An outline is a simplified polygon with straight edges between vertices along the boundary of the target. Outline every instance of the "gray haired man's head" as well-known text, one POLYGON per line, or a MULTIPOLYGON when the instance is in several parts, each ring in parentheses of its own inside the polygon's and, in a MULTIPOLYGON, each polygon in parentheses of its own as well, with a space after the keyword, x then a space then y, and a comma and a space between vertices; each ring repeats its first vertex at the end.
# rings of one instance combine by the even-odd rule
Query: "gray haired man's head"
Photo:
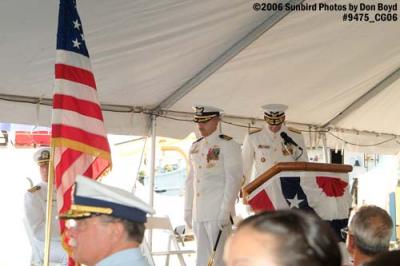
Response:
POLYGON ((393 227, 393 223, 388 213, 383 209, 376 206, 368 205, 370 206, 364 206, 358 209, 351 220, 349 227, 349 233, 353 236, 356 247, 363 253, 370 256, 375 255, 388 250, 389 248, 389 244, 393 227))

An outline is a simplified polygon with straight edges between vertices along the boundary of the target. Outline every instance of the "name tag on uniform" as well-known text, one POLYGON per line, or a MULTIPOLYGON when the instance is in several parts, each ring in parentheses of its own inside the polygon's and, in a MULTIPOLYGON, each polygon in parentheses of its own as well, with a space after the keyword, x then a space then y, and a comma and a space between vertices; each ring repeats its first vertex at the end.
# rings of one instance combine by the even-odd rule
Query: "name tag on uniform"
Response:
POLYGON ((258 145, 258 148, 261 149, 268 149, 271 147, 268 145, 260 145, 262 144, 258 145))

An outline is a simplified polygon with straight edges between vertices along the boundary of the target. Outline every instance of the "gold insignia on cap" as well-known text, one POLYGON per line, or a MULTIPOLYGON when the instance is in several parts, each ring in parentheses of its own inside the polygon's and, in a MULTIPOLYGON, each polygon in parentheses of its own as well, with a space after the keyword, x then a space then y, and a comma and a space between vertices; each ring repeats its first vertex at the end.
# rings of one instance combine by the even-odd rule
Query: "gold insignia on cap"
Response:
POLYGON ((85 212, 99 213, 106 214, 112 214, 113 210, 110 208, 100 207, 85 205, 79 205, 73 204, 72 206, 71 204, 71 209, 76 211, 85 212))
POLYGON ((270 113, 269 114, 265 113, 264 116, 264 120, 270 125, 279 125, 283 123, 285 119, 285 115, 284 113, 280 114, 270 113))
POLYGON ((80 219, 92 217, 93 213, 87 212, 80 212, 72 210, 68 210, 67 212, 59 215, 58 218, 59 219, 80 219))
POLYGON ((194 122, 199 123, 203 123, 207 122, 213 118, 217 116, 215 115, 212 115, 208 116, 195 116, 193 120, 194 122))
POLYGON ((70 210, 69 210, 65 213, 60 215, 59 218, 62 219, 84 218, 90 217, 94 214, 105 214, 110 215, 114 211, 110 208, 92 206, 84 205, 80 205, 72 204, 70 210))

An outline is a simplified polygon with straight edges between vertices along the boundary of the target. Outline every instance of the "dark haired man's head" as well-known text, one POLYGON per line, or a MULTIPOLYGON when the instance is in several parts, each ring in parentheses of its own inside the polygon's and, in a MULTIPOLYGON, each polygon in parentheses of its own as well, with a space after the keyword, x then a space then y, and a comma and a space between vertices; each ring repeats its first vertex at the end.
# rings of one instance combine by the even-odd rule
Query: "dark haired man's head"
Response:
POLYGON ((339 266, 341 263, 341 254, 334 234, 328 224, 315 215, 299 210, 280 210, 282 211, 260 213, 256 215, 249 217, 240 224, 236 233, 232 236, 227 245, 225 251, 225 259, 227 266, 234 265, 239 261, 243 262, 243 265, 261 265, 294 266, 298 265, 319 266, 339 266))

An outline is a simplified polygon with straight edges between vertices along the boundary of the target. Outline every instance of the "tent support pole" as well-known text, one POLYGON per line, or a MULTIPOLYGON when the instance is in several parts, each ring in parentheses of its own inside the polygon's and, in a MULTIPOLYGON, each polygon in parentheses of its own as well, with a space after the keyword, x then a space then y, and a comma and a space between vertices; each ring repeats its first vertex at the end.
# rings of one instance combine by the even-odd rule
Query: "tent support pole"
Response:
MULTIPOLYGON (((151 115, 151 149, 150 166, 149 187, 149 204, 153 209, 154 207, 154 189, 155 169, 155 162, 156 142, 156 117, 155 115, 151 115)), ((149 230, 148 237, 148 243, 150 251, 152 251, 152 230, 149 230)))

